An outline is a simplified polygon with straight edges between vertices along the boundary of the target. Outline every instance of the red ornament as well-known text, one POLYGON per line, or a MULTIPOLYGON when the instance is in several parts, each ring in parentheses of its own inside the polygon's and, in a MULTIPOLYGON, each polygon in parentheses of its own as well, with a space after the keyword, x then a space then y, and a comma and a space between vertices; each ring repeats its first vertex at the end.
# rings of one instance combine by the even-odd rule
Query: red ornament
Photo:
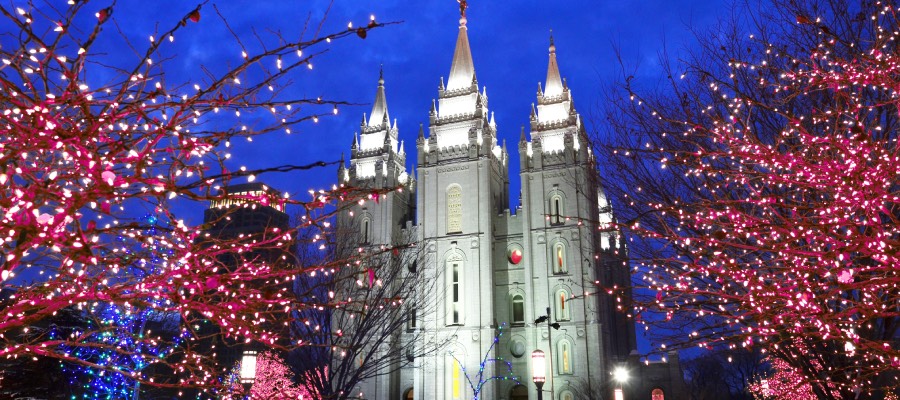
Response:
POLYGON ((193 10, 189 15, 189 19, 193 22, 197 23, 200 19, 200 15, 199 10, 193 10))
POLYGON ((522 251, 518 249, 512 249, 509 253, 508 257, 509 261, 513 264, 519 264, 519 263, 522 259, 522 251))
POLYGON ((108 8, 101 9, 97 14, 98 21, 101 23, 105 22, 105 21, 111 13, 112 9, 111 7, 106 7, 108 8))

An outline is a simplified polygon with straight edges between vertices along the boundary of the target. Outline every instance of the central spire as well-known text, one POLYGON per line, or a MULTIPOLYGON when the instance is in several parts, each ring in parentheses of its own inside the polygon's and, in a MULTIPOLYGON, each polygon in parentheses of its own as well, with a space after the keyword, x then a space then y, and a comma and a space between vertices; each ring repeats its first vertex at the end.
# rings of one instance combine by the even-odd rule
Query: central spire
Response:
POLYGON ((556 50, 551 29, 550 33, 549 60, 545 89, 543 95, 546 97, 553 97, 562 94, 563 90, 563 85, 556 57, 556 50))
POLYGON ((387 108, 387 104, 385 94, 383 71, 383 66, 380 71, 376 96, 372 111, 367 125, 370 127, 379 126, 384 123, 389 122, 389 116, 387 108))
POLYGON ((468 87, 472 85, 475 74, 467 32, 466 22, 467 24, 466 12, 467 4, 466 0, 459 0, 461 17, 460 20, 459 33, 446 89, 449 91, 468 87))

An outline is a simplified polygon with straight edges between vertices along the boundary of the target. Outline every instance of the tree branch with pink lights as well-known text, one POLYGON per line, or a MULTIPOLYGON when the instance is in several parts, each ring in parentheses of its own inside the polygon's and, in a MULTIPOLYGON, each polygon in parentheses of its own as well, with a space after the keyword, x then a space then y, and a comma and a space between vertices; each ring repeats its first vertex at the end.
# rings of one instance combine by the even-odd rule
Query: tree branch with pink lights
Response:
POLYGON ((621 225, 632 235, 631 254, 643 279, 641 293, 650 294, 637 306, 645 324, 656 328, 656 344, 679 347, 760 347, 802 379, 818 399, 875 396, 896 390, 900 357, 900 263, 896 249, 900 247, 900 150, 897 146, 900 74, 900 48, 895 44, 899 10, 889 3, 876 2, 859 7, 859 15, 837 8, 813 8, 810 1, 773 1, 772 6, 752 14, 754 35, 740 36, 737 22, 720 38, 701 42, 699 52, 682 64, 666 64, 669 86, 654 93, 637 89, 630 78, 625 81, 610 119, 614 137, 607 147, 607 170, 631 187, 611 190, 620 204, 621 225))
MULTIPOLYGON (((222 200, 222 188, 238 177, 254 180, 258 173, 322 167, 326 162, 253 170, 227 168, 232 141, 267 134, 289 134, 298 126, 335 113, 346 102, 334 99, 296 97, 290 89, 290 80, 310 79, 312 62, 338 40, 358 40, 383 25, 372 19, 359 26, 327 32, 309 19, 290 33, 276 32, 249 45, 234 37, 232 58, 196 70, 201 74, 181 82, 162 68, 180 57, 170 49, 176 39, 186 40, 209 24, 226 24, 225 17, 203 5, 183 10, 184 15, 165 21, 141 43, 132 43, 123 32, 116 17, 136 10, 72 1, 66 7, 49 3, 18 7, 0 6, 5 26, 15 28, 3 36, 0 57, 0 273, 5 297, 0 304, 0 358, 46 357, 88 365, 65 350, 85 346, 110 346, 113 351, 128 352, 103 343, 83 341, 96 332, 78 330, 54 336, 46 321, 64 310, 85 310, 100 303, 127 308, 148 309, 175 321, 190 338, 167 356, 144 360, 152 366, 130 377, 150 386, 178 388, 215 386, 220 372, 231 366, 218 366, 216 356, 196 351, 191 344, 210 332, 199 327, 211 323, 219 333, 237 342, 257 342, 276 348, 286 346, 285 325, 296 302, 290 291, 293 280, 301 273, 290 258, 295 232, 272 227, 258 236, 227 238, 206 235, 205 226, 189 226, 171 206, 222 200), (140 251, 146 242, 168 254, 154 275, 130 274, 151 256, 140 251), (152 235, 141 216, 150 212, 160 215, 152 235), (268 251, 280 251, 278 259, 257 256, 268 251)), ((349 194, 322 192, 309 202, 278 199, 302 207, 308 215, 306 226, 318 226, 331 216, 312 213, 349 194)), ((152 334, 134 339, 159 344, 166 336, 152 334)), ((271 199, 248 199, 259 204, 271 199)))

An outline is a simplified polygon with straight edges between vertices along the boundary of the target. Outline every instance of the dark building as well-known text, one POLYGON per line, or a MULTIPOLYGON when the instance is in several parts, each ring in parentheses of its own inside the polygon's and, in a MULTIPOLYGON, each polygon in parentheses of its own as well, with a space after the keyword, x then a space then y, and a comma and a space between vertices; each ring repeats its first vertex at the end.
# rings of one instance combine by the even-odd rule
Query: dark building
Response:
MULTIPOLYGON (((295 264, 295 242, 277 240, 285 231, 290 229, 290 218, 285 212, 285 201, 280 192, 261 183, 247 183, 228 186, 221 190, 220 196, 212 200, 209 207, 204 213, 204 234, 201 239, 207 246, 220 246, 224 248, 249 242, 257 244, 252 251, 223 251, 216 257, 223 269, 232 271, 246 264, 267 263, 279 268, 293 268, 295 264)), ((255 355, 264 348, 256 343, 246 344, 240 343, 223 335, 218 326, 210 323, 199 330, 201 338, 198 345, 215 358, 221 368, 229 369, 243 358, 246 365, 242 365, 241 376, 255 372, 255 355)), ((258 284, 266 287, 268 292, 276 292, 278 288, 271 287, 271 283, 250 281, 247 284, 258 284)))
POLYGON ((665 358, 653 361, 643 358, 637 351, 633 351, 624 367, 628 375, 628 379, 620 386, 624 395, 624 399, 641 399, 652 400, 689 399, 689 392, 684 382, 679 357, 677 351, 670 351, 665 358))

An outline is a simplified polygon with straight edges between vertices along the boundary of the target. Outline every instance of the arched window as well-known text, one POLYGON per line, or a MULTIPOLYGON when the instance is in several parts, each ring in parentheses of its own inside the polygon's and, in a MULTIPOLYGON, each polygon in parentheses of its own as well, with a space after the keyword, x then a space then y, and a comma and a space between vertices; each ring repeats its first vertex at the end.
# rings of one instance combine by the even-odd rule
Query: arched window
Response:
POLYGON ((651 395, 651 400, 664 400, 665 396, 663 390, 659 388, 657 388, 652 390, 651 395))
POLYGON ((573 374, 572 357, 572 347, 570 341, 563 339, 565 340, 560 340, 557 344, 557 355, 558 359, 557 363, 558 369, 559 374, 573 374))
POLYGON ((413 400, 414 398, 414 391, 412 387, 410 387, 405 391, 403 396, 403 400, 413 400))
POLYGON ((519 294, 513 295, 511 300, 512 312, 511 324, 522 324, 525 322, 524 309, 524 299, 523 295, 519 294))
POLYGON ((415 306, 411 306, 409 309, 408 325, 407 329, 412 331, 416 329, 417 327, 417 310, 415 306))
POLYGON ((567 272, 566 251, 565 246, 562 242, 558 242, 553 245, 552 250, 552 255, 553 273, 558 274, 563 274, 567 272))
POLYGON ((561 289, 556 292, 555 300, 556 306, 556 321, 566 321, 570 319, 570 304, 568 304, 569 296, 570 298, 569 292, 565 289, 561 289))
POLYGON ((446 263, 446 271, 448 283, 447 294, 447 325, 453 325, 462 324, 462 291, 463 259, 457 255, 449 257, 446 263))
POLYGON ((448 376, 448 388, 450 400, 462 400, 464 395, 462 386, 464 378, 462 371, 462 368, 458 360, 452 356, 447 356, 449 373, 448 376))
POLYGON ((447 233, 458 233, 462 232, 462 198, 461 187, 458 185, 451 185, 447 190, 447 233))
POLYGON ((369 217, 364 217, 361 222, 360 231, 361 243, 366 244, 370 243, 371 238, 370 235, 370 221, 369 217))
POLYGON ((522 385, 517 385, 512 387, 510 391, 510 400, 528 400, 528 390, 526 386, 522 385))
POLYGON ((560 400, 573 400, 575 399, 574 395, 571 391, 567 390, 565 390, 561 392, 560 396, 560 400))
POLYGON ((555 194, 550 197, 549 202, 549 220, 552 225, 564 224, 565 220, 565 216, 564 205, 563 197, 559 194, 555 194))

